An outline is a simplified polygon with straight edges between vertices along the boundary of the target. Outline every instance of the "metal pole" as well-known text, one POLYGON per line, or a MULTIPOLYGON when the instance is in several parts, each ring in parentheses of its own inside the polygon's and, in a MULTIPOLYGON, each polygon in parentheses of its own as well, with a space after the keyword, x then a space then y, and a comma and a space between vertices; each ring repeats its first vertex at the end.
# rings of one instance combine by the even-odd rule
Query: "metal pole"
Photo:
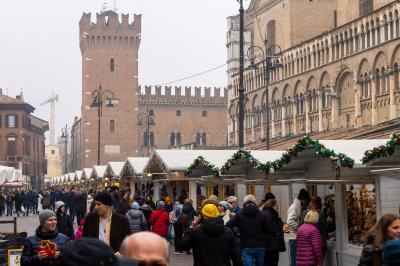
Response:
POLYGON ((266 149, 269 150, 270 148, 270 139, 269 135, 270 131, 270 123, 269 104, 269 87, 268 89, 269 83, 269 62, 267 44, 267 40, 265 40, 264 43, 264 47, 265 51, 264 56, 265 54, 264 63, 264 81, 266 92, 266 113, 267 111, 266 119, 267 127, 266 132, 267 130, 267 145, 266 149))
POLYGON ((100 134, 101 126, 101 111, 102 101, 101 96, 102 98, 101 91, 101 84, 99 87, 98 96, 97 94, 98 100, 98 139, 97 156, 97 165, 100 165, 100 148, 101 132, 100 134))
POLYGON ((149 129, 149 112, 147 107, 146 114, 146 132, 148 140, 147 141, 147 156, 149 156, 150 150, 150 141, 151 141, 149 129))
POLYGON ((239 15, 240 13, 240 39, 239 44, 240 42, 239 49, 240 49, 239 60, 240 67, 239 72, 239 86, 238 90, 239 94, 239 118, 238 116, 239 124, 238 128, 239 132, 239 148, 243 148, 244 146, 244 105, 243 107, 244 101, 244 86, 243 82, 244 62, 244 51, 243 53, 244 43, 243 37, 244 29, 244 18, 243 0, 239 0, 240 4, 239 15))
POLYGON ((65 130, 65 152, 64 150, 65 161, 64 170, 66 175, 68 173, 67 164, 67 156, 68 152, 67 154, 68 137, 68 132, 67 134, 68 128, 66 123, 65 130))

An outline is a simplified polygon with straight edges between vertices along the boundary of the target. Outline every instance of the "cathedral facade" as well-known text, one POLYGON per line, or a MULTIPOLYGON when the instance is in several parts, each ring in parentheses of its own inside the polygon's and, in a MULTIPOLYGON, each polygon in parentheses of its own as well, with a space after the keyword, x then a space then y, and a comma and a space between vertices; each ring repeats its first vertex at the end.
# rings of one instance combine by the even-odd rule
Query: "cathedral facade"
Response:
MULTIPOLYGON (((400 5, 398 1, 372 0, 339 0, 335 1, 321 0, 317 1, 295 0, 254 0, 245 13, 245 31, 250 35, 248 47, 255 46, 264 47, 264 39, 267 39, 267 51, 278 56, 282 66, 270 72, 268 88, 264 84, 262 64, 260 59, 256 69, 245 68, 244 77, 245 101, 244 135, 245 143, 249 147, 264 140, 267 136, 266 118, 269 114, 270 128, 269 137, 272 141, 293 136, 347 130, 366 127, 372 127, 400 117, 400 88, 399 83, 400 43, 400 5), (266 88, 269 93, 269 110, 266 110, 266 88)), ((231 74, 239 67, 232 58, 228 58, 230 71, 228 93, 228 145, 233 146, 238 145, 238 102, 239 74, 231 74)), ((232 16, 230 32, 238 28, 231 25, 238 19, 232 16)), ((257 50, 252 48, 252 57, 257 58, 257 50)), ((228 40, 228 49, 233 49, 229 44, 233 41, 228 40)))

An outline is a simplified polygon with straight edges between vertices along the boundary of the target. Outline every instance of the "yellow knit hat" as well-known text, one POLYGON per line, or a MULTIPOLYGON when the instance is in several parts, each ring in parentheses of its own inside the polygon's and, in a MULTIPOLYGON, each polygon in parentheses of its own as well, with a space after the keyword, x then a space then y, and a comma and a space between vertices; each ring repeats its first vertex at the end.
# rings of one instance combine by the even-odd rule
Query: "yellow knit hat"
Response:
POLYGON ((214 218, 218 217, 218 211, 217 207, 213 204, 205 204, 201 210, 201 213, 204 219, 210 218, 214 218))

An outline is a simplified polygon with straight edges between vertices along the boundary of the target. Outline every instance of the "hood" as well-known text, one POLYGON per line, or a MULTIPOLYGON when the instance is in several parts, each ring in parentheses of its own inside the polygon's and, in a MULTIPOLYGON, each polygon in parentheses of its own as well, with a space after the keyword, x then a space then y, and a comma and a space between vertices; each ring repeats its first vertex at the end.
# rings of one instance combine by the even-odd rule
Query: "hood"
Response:
POLYGON ((133 218, 137 218, 141 217, 142 213, 140 210, 136 210, 133 209, 129 210, 127 214, 131 217, 133 218))
POLYGON ((252 216, 256 215, 259 211, 259 210, 256 204, 251 202, 245 204, 243 210, 242 208, 242 213, 247 216, 252 216))
POLYGON ((182 212, 184 213, 188 213, 192 211, 194 211, 194 209, 191 204, 187 203, 184 203, 182 208, 182 212))
POLYGON ((224 221, 220 218, 210 218, 205 220, 204 220, 201 226, 201 229, 208 235, 213 236, 217 236, 222 234, 225 230, 224 221))
POLYGON ((148 210, 152 210, 152 209, 149 205, 145 204, 144 204, 140 206, 139 209, 148 210))
POLYGON ((57 229, 55 231, 47 232, 42 232, 42 226, 39 226, 36 230, 36 236, 40 238, 41 239, 47 240, 54 239, 57 235, 58 234, 57 229))

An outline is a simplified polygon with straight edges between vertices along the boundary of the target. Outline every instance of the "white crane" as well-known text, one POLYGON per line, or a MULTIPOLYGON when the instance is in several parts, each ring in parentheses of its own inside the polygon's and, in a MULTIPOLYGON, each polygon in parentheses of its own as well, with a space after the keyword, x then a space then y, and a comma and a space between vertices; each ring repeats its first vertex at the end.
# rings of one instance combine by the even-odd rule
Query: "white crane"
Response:
POLYGON ((54 95, 54 91, 52 91, 52 93, 50 97, 45 101, 40 104, 40 105, 44 105, 50 103, 50 110, 51 114, 50 115, 50 144, 52 145, 54 144, 55 136, 55 103, 58 102, 58 95, 54 95))

